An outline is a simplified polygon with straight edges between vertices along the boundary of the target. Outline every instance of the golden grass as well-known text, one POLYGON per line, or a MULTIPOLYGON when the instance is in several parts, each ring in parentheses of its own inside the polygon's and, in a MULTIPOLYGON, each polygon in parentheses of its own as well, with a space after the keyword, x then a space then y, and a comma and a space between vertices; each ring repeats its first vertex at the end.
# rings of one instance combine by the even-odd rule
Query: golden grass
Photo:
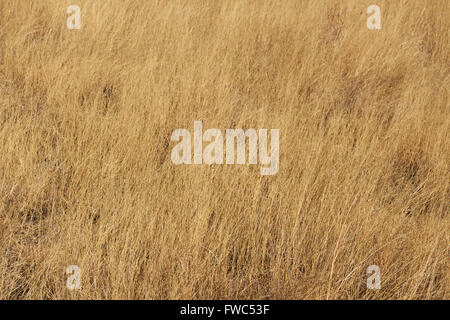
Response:
POLYGON ((0 0, 0 298, 7 299, 132 299, 178 298, 331 299, 449 299, 450 112, 448 99, 449 77, 449 1, 355 1, 279 1, 212 0, 172 1, 130 0, 118 1, 0 0), (170 159, 172 131, 180 127, 192 130, 194 120, 203 120, 203 128, 280 128, 280 171, 274 176, 260 176, 259 165, 174 165, 170 159), (66 287, 65 267, 74 264, 82 269, 82 290, 70 292, 66 287), (366 26, 366 8, 375 3, 382 9, 382 31, 369 31, 366 26), (66 8, 73 3, 82 7, 82 30, 68 30, 66 8), (381 268, 381 290, 366 289, 366 268, 373 263, 381 268))

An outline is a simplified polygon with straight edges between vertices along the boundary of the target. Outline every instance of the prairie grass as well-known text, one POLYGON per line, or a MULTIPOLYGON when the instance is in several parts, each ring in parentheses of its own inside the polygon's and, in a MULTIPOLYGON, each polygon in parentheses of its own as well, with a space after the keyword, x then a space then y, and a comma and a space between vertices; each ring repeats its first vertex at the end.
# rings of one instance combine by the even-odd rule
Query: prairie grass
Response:
POLYGON ((449 299, 450 154, 449 59, 449 0, 356 1, 136 0, 107 1, 93 0, 0 0, 0 298, 9 299, 449 299), (192 130, 194 120, 202 120, 204 128, 280 128, 280 170, 275 176, 261 176, 257 165, 174 165, 169 157, 173 146, 170 136, 177 127, 192 130), (70 291, 66 288, 66 266, 77 265, 82 269, 82 290, 70 291), (366 8, 373 3, 382 7, 382 30, 368 30, 366 8), (79 4, 82 11, 82 30, 68 30, 66 7, 79 4), (377 264, 381 270, 381 290, 367 290, 366 267, 377 264))

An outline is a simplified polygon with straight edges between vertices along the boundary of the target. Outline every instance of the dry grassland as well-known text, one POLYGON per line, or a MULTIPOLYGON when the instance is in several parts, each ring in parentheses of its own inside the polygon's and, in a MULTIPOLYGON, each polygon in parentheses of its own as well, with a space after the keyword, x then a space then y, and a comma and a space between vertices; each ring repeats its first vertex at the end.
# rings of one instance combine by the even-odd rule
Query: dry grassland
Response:
POLYGON ((218 298, 295 299, 449 299, 450 188, 449 23, 449 0, 421 1, 299 1, 194 0, 188 1, 104 0, 0 0, 0 298, 7 299, 180 299, 218 298), (178 128, 192 129, 195 120, 202 120, 204 128, 280 128, 280 168, 276 175, 262 177, 256 165, 173 165, 170 156, 172 148, 171 133, 178 128), (77 265, 82 269, 82 290, 69 291, 66 287, 66 266, 77 265), (82 30, 67 30, 67 6, 75 3, 82 8, 82 30), (368 30, 366 8, 375 3, 382 9, 382 30, 368 30), (380 265, 382 289, 368 291, 366 267, 380 265))

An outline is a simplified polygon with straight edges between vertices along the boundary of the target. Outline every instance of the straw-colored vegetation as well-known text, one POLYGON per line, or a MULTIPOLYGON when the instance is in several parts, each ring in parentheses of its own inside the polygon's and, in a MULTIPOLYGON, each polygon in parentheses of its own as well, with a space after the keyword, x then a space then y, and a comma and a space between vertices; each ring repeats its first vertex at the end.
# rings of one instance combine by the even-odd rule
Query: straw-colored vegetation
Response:
POLYGON ((290 299, 449 299, 450 112, 449 101, 449 0, 403 1, 200 0, 184 1, 123 0, 119 1, 0 0, 0 298, 9 299, 223 298, 290 299), (280 171, 274 176, 260 176, 259 165, 173 165, 171 133, 178 128, 192 129, 194 120, 203 120, 203 128, 280 128, 280 171), (74 264, 82 269, 82 290, 67 290, 65 269, 74 264), (375 3, 382 9, 382 30, 368 30, 366 8, 375 3), (81 5, 82 30, 67 30, 67 5, 81 5), (366 268, 373 264, 381 267, 381 290, 368 290, 366 268))

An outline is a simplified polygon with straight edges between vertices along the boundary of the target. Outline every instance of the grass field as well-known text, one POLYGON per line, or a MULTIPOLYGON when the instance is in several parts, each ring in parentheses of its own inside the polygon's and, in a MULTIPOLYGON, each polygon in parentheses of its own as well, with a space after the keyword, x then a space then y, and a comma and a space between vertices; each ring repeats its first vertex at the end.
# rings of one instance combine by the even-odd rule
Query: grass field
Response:
POLYGON ((449 22, 449 0, 355 1, 138 0, 106 1, 101 0, 0 0, 0 299, 371 299, 449 299, 450 181, 449 22), (275 128, 280 130, 280 168, 276 175, 261 176, 258 165, 173 165, 170 155, 175 143, 169 138, 176 128, 192 130, 195 119, 203 121, 203 128, 275 128), (382 30, 368 30, 366 8, 373 3, 381 7, 382 30), (67 6, 80 5, 82 24, 80 31, 67 29, 67 6), (68 290, 66 268, 76 264, 81 270, 82 290, 68 290), (366 268, 375 264, 381 269, 381 290, 368 290, 366 268))

